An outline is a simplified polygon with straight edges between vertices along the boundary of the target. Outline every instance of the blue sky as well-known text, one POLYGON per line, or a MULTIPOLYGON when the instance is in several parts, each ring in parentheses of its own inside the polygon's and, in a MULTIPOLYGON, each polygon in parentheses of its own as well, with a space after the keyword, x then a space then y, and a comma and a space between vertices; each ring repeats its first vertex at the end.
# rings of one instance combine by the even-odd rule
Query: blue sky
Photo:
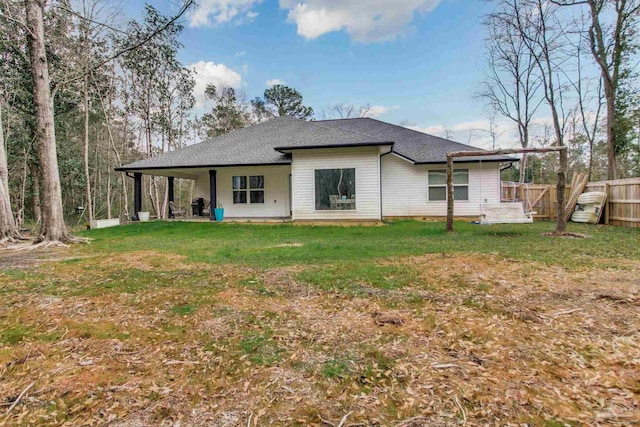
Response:
MULTIPOLYGON (((207 82, 230 85, 244 91, 249 99, 261 95, 271 82, 276 79, 300 91, 306 103, 314 108, 319 119, 321 112, 336 104, 375 105, 376 118, 394 123, 407 124, 431 133, 442 134, 447 127, 457 141, 468 142, 470 129, 484 127, 487 117, 483 102, 473 98, 483 74, 483 16, 492 5, 480 0, 200 0, 198 8, 185 21, 180 58, 184 64, 193 66, 198 72, 197 98, 207 82)), ((472 132, 471 140, 476 145, 487 147, 489 139, 484 132, 472 132)), ((158 1, 152 3, 166 13, 172 13, 178 6, 158 1)), ((142 3, 128 6, 128 14, 140 17, 142 3)))

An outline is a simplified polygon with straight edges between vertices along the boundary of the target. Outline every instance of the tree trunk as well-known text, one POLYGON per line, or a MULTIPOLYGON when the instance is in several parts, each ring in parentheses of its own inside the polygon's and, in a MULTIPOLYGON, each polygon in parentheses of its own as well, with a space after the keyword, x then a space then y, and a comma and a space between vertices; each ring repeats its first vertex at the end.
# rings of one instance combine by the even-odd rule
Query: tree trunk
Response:
POLYGON ((16 224, 19 230, 22 226, 23 228, 25 217, 26 197, 27 185, 29 173, 28 158, 29 160, 29 151, 31 150, 24 149, 24 158, 22 172, 22 176, 21 189, 19 201, 18 210, 16 216, 16 224))
MULTIPOLYGON (((519 127, 521 140, 520 141, 522 148, 528 148, 529 142, 529 133, 528 124, 520 124, 519 127)), ((523 152, 522 157, 520 164, 519 182, 523 184, 526 180, 526 171, 528 160, 527 154, 523 152)))
POLYGON ((169 191, 167 180, 168 178, 163 181, 165 181, 163 199, 161 210, 161 214, 160 219, 164 219, 168 217, 168 213, 169 191))
POLYGON ((110 150, 107 146, 107 166, 106 168, 107 172, 106 195, 106 201, 107 219, 111 219, 112 217, 111 211, 112 207, 111 200, 111 177, 110 150))
POLYGON ((616 150, 616 137, 615 139, 616 118, 615 101, 614 90, 609 83, 608 84, 606 79, 604 84, 605 88, 605 92, 607 113, 606 129, 607 137, 607 159, 608 163, 607 172, 607 180, 613 180, 617 179, 616 150))
MULTIPOLYGON (((523 154, 520 163, 519 179, 519 183, 525 183, 526 179, 526 170, 528 158, 527 154, 523 154)), ((526 148, 528 147, 524 147, 522 148, 526 148)))
POLYGON ((61 189, 56 149, 53 106, 51 94, 50 81, 44 38, 43 4, 35 0, 25 0, 26 23, 29 30, 27 35, 29 55, 33 82, 33 98, 36 117, 36 129, 35 142, 38 149, 39 164, 43 182, 43 193, 41 198, 43 203, 43 219, 39 237, 36 241, 59 242, 66 242, 71 240, 64 222, 61 189))
POLYGON ((36 224, 40 224, 42 220, 42 215, 40 193, 40 177, 37 171, 33 171, 32 178, 32 212, 33 220, 36 224))
POLYGON ((85 186, 85 194, 88 217, 89 222, 93 221, 94 217, 91 189, 90 179, 89 156, 89 86, 88 75, 85 75, 83 87, 84 97, 84 142, 83 146, 84 162, 85 186))
MULTIPOLYGON (((99 89, 97 92, 105 119, 109 143, 111 150, 113 150, 116 161, 118 167, 122 166, 120 154, 116 147, 111 125, 110 113, 112 109, 111 96, 109 99, 109 112, 107 112, 106 105, 99 89)), ((126 180, 126 174, 122 171, 120 174, 122 189, 120 208, 120 213, 119 217, 129 218, 128 207, 128 198, 126 180)), ((126 141, 128 132, 128 119, 125 111, 125 114, 123 129, 124 141, 126 141)), ((111 219, 111 200, 108 192, 108 219, 111 219)), ((108 166, 110 163, 110 155, 108 158, 108 166)), ((110 184, 109 184, 108 191, 110 191, 110 184)), ((109 183, 111 175, 109 173, 109 183)))
POLYGON ((616 114, 615 105, 622 51, 629 48, 622 38, 622 33, 624 22, 623 16, 626 12, 625 1, 619 8, 616 1, 616 24, 613 30, 614 35, 613 43, 608 47, 600 20, 600 15, 603 11, 603 3, 599 3, 593 0, 588 0, 591 17, 591 27, 589 31, 589 36, 592 55, 600 69, 604 87, 607 111, 606 125, 607 133, 607 157, 608 163, 607 172, 608 180, 617 179, 616 154, 616 114), (608 49, 612 49, 610 61, 608 49))
POLYGON ((566 178, 567 162, 568 154, 566 149, 559 152, 559 167, 557 181, 557 196, 556 200, 557 204, 557 214, 556 233, 566 233, 567 227, 567 221, 565 213, 565 200, 566 178))
MULTIPOLYGON (((164 181, 165 183, 162 203, 160 208, 160 212, 158 216, 159 219, 163 219, 166 218, 167 209, 168 205, 168 186, 166 183, 166 178, 164 181)), ((163 129, 162 134, 162 152, 163 154, 166 150, 166 141, 165 132, 163 129)))
POLYGON ((8 182, 8 169, 2 121, 1 106, 0 107, 0 242, 7 241, 7 240, 12 241, 19 237, 18 229, 14 218, 11 206, 8 182))

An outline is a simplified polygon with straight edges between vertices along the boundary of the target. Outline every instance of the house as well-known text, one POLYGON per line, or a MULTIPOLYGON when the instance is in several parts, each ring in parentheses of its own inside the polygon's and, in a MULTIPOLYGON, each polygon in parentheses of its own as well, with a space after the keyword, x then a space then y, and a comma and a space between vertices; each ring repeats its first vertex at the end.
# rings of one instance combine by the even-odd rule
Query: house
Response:
MULTIPOLYGON (((141 174, 168 177, 169 197, 173 201, 173 181, 175 177, 195 180, 195 197, 203 198, 206 204, 217 201, 225 207, 225 218, 290 218, 294 220, 377 220, 387 217, 446 216, 446 154, 451 151, 482 150, 403 127, 368 118, 315 121, 304 121, 289 117, 278 117, 268 121, 222 135, 213 139, 117 168, 135 178, 135 214, 141 210, 141 174)), ((479 215, 481 203, 500 203, 500 166, 518 159, 501 156, 469 157, 455 163, 454 182, 455 214, 461 216, 479 215)))

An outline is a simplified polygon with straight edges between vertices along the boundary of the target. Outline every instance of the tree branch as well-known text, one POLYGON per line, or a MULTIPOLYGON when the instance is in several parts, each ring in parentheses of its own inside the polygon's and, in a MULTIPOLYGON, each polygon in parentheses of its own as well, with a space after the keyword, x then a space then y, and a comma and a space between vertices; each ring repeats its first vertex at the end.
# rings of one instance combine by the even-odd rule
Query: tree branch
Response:
POLYGON ((122 49, 111 56, 96 64, 87 70, 76 74, 59 83, 56 84, 52 92, 56 92, 60 87, 79 79, 83 78, 87 74, 92 72, 98 69, 104 65, 114 60, 127 53, 137 49, 142 46, 167 29, 172 25, 194 4, 194 0, 187 0, 177 14, 169 20, 162 26, 153 31, 149 35, 135 43, 122 49))
POLYGON ((28 27, 24 22, 6 15, 0 13, 0 18, 3 18, 7 20, 15 23, 19 25, 33 38, 35 38, 34 34, 28 27))
POLYGON ((126 31, 121 30, 108 24, 98 21, 92 19, 84 16, 77 12, 60 4, 56 4, 51 7, 54 7, 60 9, 75 16, 80 19, 85 21, 91 23, 104 27, 112 31, 122 34, 127 34, 126 31))

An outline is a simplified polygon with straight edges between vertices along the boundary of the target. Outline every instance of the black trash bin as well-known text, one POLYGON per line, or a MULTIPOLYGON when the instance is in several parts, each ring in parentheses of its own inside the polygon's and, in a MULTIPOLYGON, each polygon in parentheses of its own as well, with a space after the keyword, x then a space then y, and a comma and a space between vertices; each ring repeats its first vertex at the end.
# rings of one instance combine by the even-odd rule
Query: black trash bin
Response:
POLYGON ((204 199, 202 198, 194 198, 191 203, 192 211, 192 215, 195 216, 203 216, 204 204, 204 199))

